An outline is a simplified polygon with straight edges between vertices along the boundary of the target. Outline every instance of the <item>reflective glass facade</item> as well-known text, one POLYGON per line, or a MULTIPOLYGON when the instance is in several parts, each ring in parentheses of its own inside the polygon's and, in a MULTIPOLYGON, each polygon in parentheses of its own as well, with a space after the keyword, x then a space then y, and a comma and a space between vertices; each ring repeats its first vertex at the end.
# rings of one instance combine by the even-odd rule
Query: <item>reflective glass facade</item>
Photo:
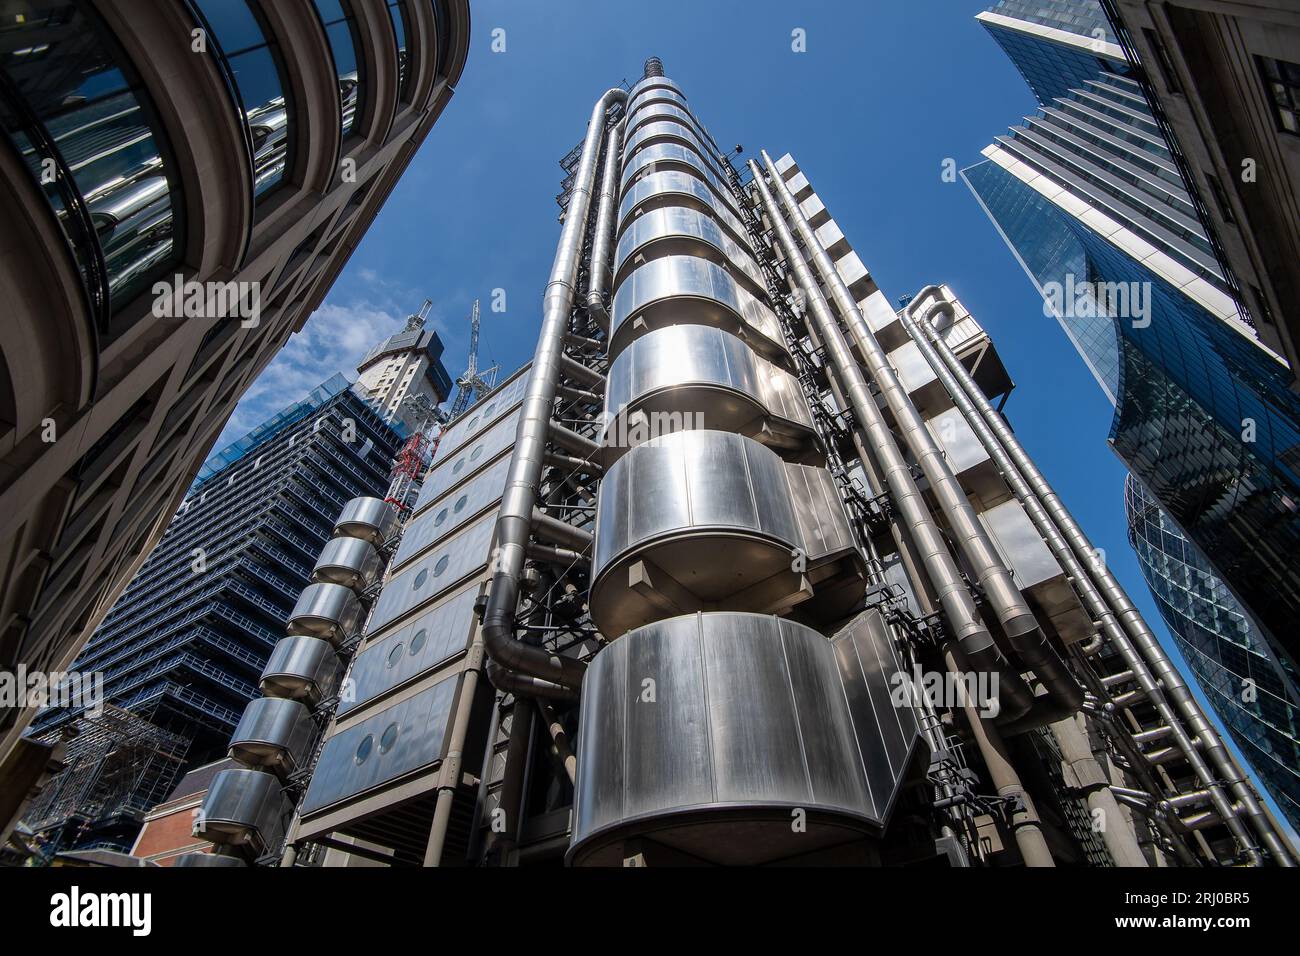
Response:
POLYGON ((250 138, 253 157, 255 196, 260 200, 280 184, 292 159, 293 111, 288 96, 289 85, 282 69, 279 49, 254 8, 247 0, 192 0, 205 21, 209 39, 209 51, 217 55, 220 66, 228 70, 239 100, 239 109, 250 138))
POLYGON ((175 264, 177 257, 175 212, 184 207, 170 163, 165 160, 162 131, 139 80, 97 17, 85 5, 65 0, 16 0, 0 12, 0 123, 52 206, 78 262, 93 307, 101 322, 175 264))
POLYGON ((1300 828, 1300 700, 1295 671, 1280 663, 1223 582, 1141 486, 1130 477, 1125 489, 1129 535, 1144 574, 1173 637, 1211 703, 1294 827, 1300 828))
POLYGON ((343 0, 313 0, 326 32, 333 57, 338 78, 341 107, 342 133, 345 139, 355 125, 363 91, 354 33, 355 21, 350 9, 343 0))
MULTIPOLYGON (((1293 622, 1300 614, 1300 396, 1290 390, 1285 367, 1206 305, 1226 288, 1169 152, 1134 81, 1098 67, 1086 78, 1054 61, 1059 45, 1033 33, 985 24, 1032 84, 1045 108, 995 141, 1002 155, 962 171, 970 188, 1040 291, 1051 284, 1125 283, 1146 293, 1146 317, 1099 308, 1071 310, 1059 320, 1116 407, 1109 440, 1144 488, 1141 504, 1130 490, 1131 536, 1164 617, 1213 703, 1284 808, 1292 809, 1300 760, 1281 678, 1300 655, 1293 622), (1251 711, 1225 695, 1226 674, 1252 677, 1273 696, 1251 711), (1031 77, 1053 68, 1058 91, 1047 97, 1031 77)), ((1084 19, 1101 11, 1093 0, 1049 3, 1001 3, 994 11, 1014 17, 1013 7, 1033 8, 1032 23, 1071 28, 1044 20, 1047 7, 1076 6, 1084 19)))
POLYGON ((1113 45, 1116 41, 1104 12, 1095 0, 999 0, 989 8, 989 12, 1039 26, 1060 30, 1080 36, 1079 43, 1053 42, 1035 34, 987 22, 982 24, 1020 72, 1041 104, 1045 105, 1103 73, 1128 74, 1126 63, 1094 48, 1091 42, 1100 37, 1113 45))

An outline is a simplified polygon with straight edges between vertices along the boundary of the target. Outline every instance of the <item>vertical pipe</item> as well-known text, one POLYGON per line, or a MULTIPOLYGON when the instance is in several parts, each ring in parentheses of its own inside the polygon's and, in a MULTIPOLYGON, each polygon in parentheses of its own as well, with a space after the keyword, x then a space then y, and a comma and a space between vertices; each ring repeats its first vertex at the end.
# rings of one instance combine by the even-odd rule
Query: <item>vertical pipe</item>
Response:
POLYGON ((423 863, 424 867, 438 867, 440 863, 455 795, 461 782, 464 747, 473 710, 479 676, 482 669, 484 648, 481 638, 476 638, 470 648, 464 666, 464 676, 457 707, 453 719, 451 739, 440 772, 441 780, 423 863))
POLYGON ((908 313, 929 293, 939 296, 936 288, 928 287, 899 316, 928 359, 933 355, 936 374, 943 368, 954 383, 954 398, 963 397, 968 421, 1002 471, 1055 555, 1075 580, 1089 608, 1095 614, 1149 699, 1160 713, 1199 780, 1215 795, 1215 806, 1249 858, 1259 863, 1259 852, 1239 821, 1236 809, 1196 747, 1203 747, 1272 857, 1281 867, 1294 865, 1290 853, 1261 810, 1242 773, 1141 616, 1109 569, 1098 564, 1090 541, 970 375, 925 316, 914 323, 908 313), (1165 696, 1167 691, 1193 732, 1189 736, 1165 696))
MULTIPOLYGON (((975 742, 999 796, 1013 803, 1014 807, 1010 816, 1014 837, 1027 867, 1055 867, 1054 862, 1042 831, 1041 823, 1031 796, 1025 789, 1012 763, 1004 742, 996 727, 980 715, 978 706, 968 695, 964 682, 956 681, 955 686, 961 699, 961 706, 975 742)), ((950 673, 961 673, 961 667, 951 646, 944 647, 944 658, 950 673)))
POLYGON ((620 166, 618 159, 621 149, 622 134, 626 124, 625 118, 611 129, 606 144, 604 165, 589 272, 589 287, 586 298, 587 309, 604 331, 609 332, 609 317, 605 299, 611 279, 612 237, 617 200, 620 166))
POLYGON ((998 675, 998 702, 1001 712, 1011 718, 1023 715, 1032 704, 1031 696, 1020 677, 1009 666, 980 617, 976 605, 896 443, 831 312, 797 246, 756 163, 750 161, 750 167, 765 210, 791 269, 806 294, 807 316, 811 316, 861 428, 866 435, 893 502, 914 541, 948 625, 972 667, 998 675))
POLYGON ((544 300, 542 325, 517 429, 505 490, 496 524, 497 562, 483 619, 482 631, 487 652, 503 668, 520 672, 538 681, 573 690, 580 686, 585 664, 521 642, 515 638, 515 617, 518 600, 519 577, 523 569, 541 474, 545 462, 547 438, 563 357, 563 347, 573 305, 584 236, 587 227, 596 169, 600 159, 607 110, 616 103, 626 102, 627 92, 617 88, 607 91, 594 105, 544 300))
POLYGON ((1052 698, 1074 709, 1082 704, 1084 693, 1042 630, 934 440, 862 316, 854 298, 765 150, 761 153, 776 192, 823 283, 827 286, 838 310, 899 427, 904 439, 925 475, 953 532, 958 546, 972 568, 1010 643, 1026 665, 1032 667, 1052 698))

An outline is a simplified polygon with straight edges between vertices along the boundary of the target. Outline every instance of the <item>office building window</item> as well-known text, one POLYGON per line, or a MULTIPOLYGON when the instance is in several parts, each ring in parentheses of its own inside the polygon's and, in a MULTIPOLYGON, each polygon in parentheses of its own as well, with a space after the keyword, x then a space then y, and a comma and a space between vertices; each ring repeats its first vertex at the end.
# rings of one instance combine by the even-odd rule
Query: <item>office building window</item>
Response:
POLYGON ((1261 56, 1257 58, 1263 79, 1272 104, 1279 129, 1290 134, 1300 136, 1300 64, 1261 56))

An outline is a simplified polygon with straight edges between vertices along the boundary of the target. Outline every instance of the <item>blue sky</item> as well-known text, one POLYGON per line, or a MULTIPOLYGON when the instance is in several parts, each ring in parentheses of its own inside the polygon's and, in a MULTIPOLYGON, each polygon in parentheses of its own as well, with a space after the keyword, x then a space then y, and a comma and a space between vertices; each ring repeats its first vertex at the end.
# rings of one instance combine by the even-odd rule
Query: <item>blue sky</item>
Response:
POLYGON ((608 87, 638 79, 645 56, 658 55, 720 145, 792 154, 890 300, 945 281, 992 336, 1017 386, 1006 411, 1019 436, 1162 637, 1165 632, 1127 540, 1122 501, 1123 468, 1106 444, 1112 408, 963 182, 941 177, 946 159, 961 168, 978 161, 992 137, 1037 109, 1029 89, 973 16, 987 5, 969 0, 812 0, 797 5, 773 0, 703 0, 647 3, 586 0, 474 0, 470 57, 455 96, 320 309, 249 391, 222 439, 229 441, 338 370, 349 371, 371 344, 395 329, 426 297, 433 300, 433 320, 447 345, 446 363, 453 377, 464 368, 470 302, 504 288, 506 312, 484 311, 480 362, 514 369, 531 357, 540 318, 539 308, 559 232, 555 199, 562 175, 558 161, 582 136, 594 100, 608 87), (793 30, 803 29, 807 52, 792 51, 793 30), (504 30, 505 52, 492 53, 493 30, 504 30))

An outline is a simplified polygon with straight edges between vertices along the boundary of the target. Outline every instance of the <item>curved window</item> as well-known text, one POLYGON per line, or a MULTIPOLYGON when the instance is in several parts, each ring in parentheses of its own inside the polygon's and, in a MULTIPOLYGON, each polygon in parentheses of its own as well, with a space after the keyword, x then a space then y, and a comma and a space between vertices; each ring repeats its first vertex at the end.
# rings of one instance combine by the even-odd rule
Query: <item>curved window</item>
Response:
POLYGON ((428 573, 427 569, 422 569, 416 576, 413 582, 413 590, 419 590, 428 578, 428 573))
POLYGON ((210 51, 224 58, 229 67, 240 101, 240 109, 251 140, 254 172, 254 196, 259 201, 281 183, 291 162, 292 144, 292 108, 287 96, 288 84, 284 77, 279 49, 247 0, 192 0, 206 20, 213 42, 210 51))
POLYGON ((401 659, 403 650, 403 646, 401 642, 397 642, 391 649, 387 657, 386 666, 390 669, 394 667, 401 659))
POLYGON ((342 135, 345 139, 353 128, 361 106, 361 76, 358 62, 354 15, 345 0, 313 0, 320 16, 328 38, 337 73, 341 104, 342 135))
POLYGON ((379 749, 382 755, 390 751, 396 742, 399 730, 398 724, 394 722, 387 727, 381 737, 379 749))
POLYGON ((145 89, 108 31, 84 5, 61 0, 15 0, 5 6, 0 32, 0 124, 46 194, 76 257, 101 329, 110 313, 134 297, 177 262, 177 216, 182 208, 179 184, 164 152, 165 142, 145 89))
POLYGON ((356 749, 354 759, 356 764, 360 765, 365 762, 372 752, 374 743, 373 735, 367 734, 360 743, 356 749))
POLYGON ((458 514, 463 510, 467 503, 468 499, 468 495, 462 495, 456 502, 454 506, 454 512, 458 514))
POLYGON ((421 651, 427 640, 427 630, 421 629, 415 633, 410 642, 409 653, 411 656, 415 656, 421 651))
POLYGON ((410 66, 407 37, 409 33, 408 25, 409 19, 404 0, 391 0, 387 5, 396 36, 399 77, 399 102, 404 102, 409 99, 408 94, 410 66))
POLYGON ((449 563, 450 557, 449 555, 444 555, 439 559, 434 568, 434 577, 440 576, 446 569, 449 563))

